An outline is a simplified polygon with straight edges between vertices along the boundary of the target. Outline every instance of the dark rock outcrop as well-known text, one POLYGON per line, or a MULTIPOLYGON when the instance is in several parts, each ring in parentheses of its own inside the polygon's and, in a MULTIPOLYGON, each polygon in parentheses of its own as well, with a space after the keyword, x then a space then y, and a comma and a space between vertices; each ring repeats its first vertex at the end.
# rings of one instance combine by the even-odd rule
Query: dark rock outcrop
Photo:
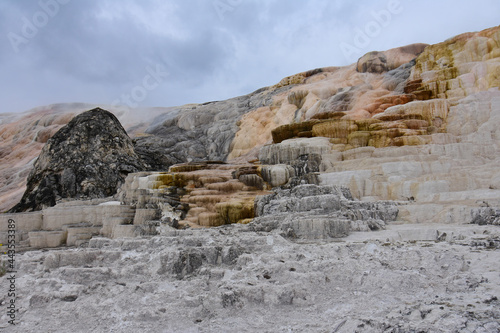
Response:
POLYGON ((98 107, 77 116, 55 134, 45 145, 28 178, 27 188, 20 202, 10 210, 11 212, 34 211, 55 205, 58 200, 65 198, 87 199, 105 197, 114 195, 128 173, 141 171, 149 168, 135 152, 132 141, 116 117, 111 113, 98 107))

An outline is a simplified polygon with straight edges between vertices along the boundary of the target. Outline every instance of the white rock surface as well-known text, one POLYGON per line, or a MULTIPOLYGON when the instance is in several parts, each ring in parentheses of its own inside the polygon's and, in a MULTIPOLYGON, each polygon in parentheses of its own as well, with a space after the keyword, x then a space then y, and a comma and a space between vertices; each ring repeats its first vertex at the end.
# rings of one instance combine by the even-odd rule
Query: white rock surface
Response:
MULTIPOLYGON (((89 248, 52 251, 31 251, 17 254, 18 270, 16 283, 18 314, 16 327, 8 326, 5 312, 0 316, 0 326, 12 333, 66 332, 362 332, 499 332, 500 325, 500 228, 492 226, 420 225, 393 225, 382 231, 354 233, 342 242, 310 241, 301 244, 288 241, 275 233, 256 233, 245 231, 247 226, 234 226, 205 230, 177 231, 174 237, 158 236, 151 238, 117 239, 93 238, 89 248)), ((3 283, 0 299, 4 305, 7 299, 3 283)))

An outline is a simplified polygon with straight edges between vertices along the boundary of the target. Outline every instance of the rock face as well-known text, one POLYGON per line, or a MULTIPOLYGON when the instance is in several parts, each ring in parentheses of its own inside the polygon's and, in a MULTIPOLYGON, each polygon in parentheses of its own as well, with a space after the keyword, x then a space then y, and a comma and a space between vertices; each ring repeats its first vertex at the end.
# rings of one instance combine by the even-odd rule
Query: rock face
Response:
MULTIPOLYGON (((73 128, 65 139, 58 133, 48 141, 31 174, 22 209, 34 209, 49 205, 66 195, 84 199, 56 204, 39 212, 0 214, 0 244, 8 241, 8 220, 16 220, 18 249, 31 249, 19 254, 18 285, 19 325, 8 328, 14 332, 58 331, 60 322, 40 319, 60 317, 66 329, 75 332, 95 332, 179 331, 192 332, 259 331, 292 332, 499 332, 500 261, 500 89, 500 26, 477 33, 464 34, 435 45, 414 45, 381 52, 371 52, 350 66, 321 68, 290 76, 273 86, 230 100, 162 109, 153 121, 142 119, 128 129, 136 138, 131 142, 115 119, 102 110, 94 112, 99 121, 93 128, 74 120, 61 133, 73 128), (92 196, 112 195, 129 172, 114 198, 84 200, 92 196), (64 246, 79 248, 39 251, 35 249, 64 246)), ((19 135, 13 128, 10 116, 0 118, 0 155, 11 164, 23 166, 11 174, 0 165, 1 189, 21 188, 31 155, 66 121, 48 112, 36 123, 33 114, 19 135), (31 143, 30 154, 9 151, 31 143), (19 139, 27 132, 30 143, 19 139)), ((0 329, 8 316, 1 314, 0 329)), ((80 118, 91 120, 92 112, 80 118)))
POLYGON ((180 164, 170 167, 169 172, 145 172, 129 175, 119 192, 118 197, 122 203, 133 206, 137 209, 145 209, 156 210, 161 217, 156 220, 181 228, 190 227, 212 227, 235 223, 247 223, 255 216, 254 209, 255 196, 270 193, 264 190, 271 187, 260 177, 258 168, 251 165, 234 165, 218 162, 193 163, 180 164))
POLYGON ((397 68, 404 64, 408 63, 425 50, 428 44, 417 43, 419 44, 413 44, 389 50, 383 52, 373 51, 366 54, 357 61, 357 71, 361 73, 375 73, 380 74, 397 68))
POLYGON ((315 184, 348 187, 354 197, 363 201, 396 200, 400 202, 398 220, 413 223, 429 222, 458 224, 469 223, 495 223, 500 199, 496 166, 500 152, 499 131, 500 94, 498 77, 500 61, 500 28, 496 27, 479 32, 463 34, 441 43, 420 49, 416 58, 394 69, 399 63, 393 59, 404 59, 402 50, 370 53, 360 59, 357 65, 357 73, 364 72, 364 77, 348 72, 347 68, 337 69, 331 73, 323 73, 324 79, 303 84, 293 90, 310 91, 289 97, 294 104, 295 119, 272 130, 273 144, 264 146, 258 154, 262 163, 294 165, 299 158, 313 160, 317 166, 314 176, 303 179, 313 179, 315 184), (342 76, 347 87, 339 87, 328 100, 318 86, 328 83, 334 86, 342 76), (303 102, 297 103, 297 96, 302 96, 303 102), (395 66, 381 66, 390 62, 395 66), (316 101, 307 102, 312 96, 316 101), (490 208, 481 210, 482 205, 490 208))
MULTIPOLYGON (((270 105, 274 95, 290 89, 288 86, 284 88, 275 90, 263 89, 247 95, 223 101, 212 102, 201 104, 195 104, 179 107, 154 119, 143 135, 135 138, 135 148, 138 154, 156 171, 167 171, 171 165, 194 161, 219 160, 226 160, 233 149, 242 149, 234 146, 234 138, 239 129, 237 124, 240 118, 251 110, 270 105)), ((245 153, 256 147, 247 145, 245 153)), ((266 138, 261 144, 267 143, 266 138)))
MULTIPOLYGON (((328 139, 328 153, 322 149, 322 161, 328 160, 325 155, 366 147, 384 148, 389 147, 454 144, 461 140, 455 133, 461 128, 470 134, 477 130, 474 123, 483 121, 474 117, 474 112, 465 111, 473 99, 481 100, 479 94, 492 93, 498 86, 499 28, 495 27, 481 32, 464 34, 435 45, 414 44, 381 52, 371 52, 360 58, 358 63, 343 67, 324 67, 289 76, 274 86, 262 88, 250 94, 223 101, 187 105, 154 110, 156 116, 151 118, 146 111, 143 117, 126 127, 134 138, 135 151, 150 167, 150 171, 167 171, 170 165, 192 161, 216 160, 244 162, 255 160, 259 154, 263 155, 261 148, 272 143, 285 145, 265 149, 275 156, 266 160, 284 160, 289 148, 312 137, 328 139), (453 109, 457 110, 470 121, 460 123, 453 109)), ((66 115, 60 110, 47 110, 42 113, 28 114, 18 119, 11 115, 0 115, 0 135, 5 141, 0 141, 0 157, 7 162, 0 167, 0 209, 4 210, 20 199, 31 164, 44 142, 62 125, 68 122, 70 109, 66 115), (14 128, 24 134, 16 135, 14 128)), ((122 120, 121 112, 112 111, 122 120)))
POLYGON ((110 112, 97 108, 77 116, 50 138, 40 154, 28 179, 27 189, 20 203, 11 209, 11 212, 34 211, 55 205, 58 200, 68 198, 88 199, 112 196, 123 182, 128 173, 144 170, 148 167, 136 154, 131 140, 116 117, 110 112))
POLYGON ((444 42, 429 46, 420 54, 409 81, 417 91, 429 91, 432 98, 445 98, 453 100, 457 100, 488 89, 500 86, 500 49, 499 45, 500 37, 500 27, 496 27, 475 33, 467 33, 451 38, 444 42))
MULTIPOLYGON (((185 185, 195 194, 190 200, 198 200, 198 194, 220 196, 219 189, 232 191, 243 186, 262 189, 266 186, 295 186, 303 183, 347 186, 354 197, 363 201, 394 200, 406 202, 398 218, 410 222, 428 220, 437 221, 445 217, 451 223, 468 223, 471 219, 471 208, 478 205, 475 201, 487 199, 490 206, 500 206, 500 197, 497 193, 498 177, 493 169, 500 147, 498 143, 498 76, 500 28, 496 27, 481 32, 464 34, 435 45, 415 44, 382 52, 369 52, 352 66, 319 68, 287 77, 274 86, 263 88, 250 94, 223 101, 168 108, 152 121, 146 121, 135 126, 134 149, 139 157, 147 163, 147 171, 167 172, 172 165, 192 161, 221 160, 236 164, 261 161, 254 173, 240 175, 230 181, 231 185, 209 185, 210 177, 219 178, 215 169, 207 170, 199 182, 185 185)), ((209 204, 198 203, 190 202, 192 212, 184 211, 197 225, 201 218, 212 221, 201 225, 219 225, 209 204)), ((57 172, 62 184, 59 192, 77 193, 73 185, 74 172, 63 168, 57 172)), ((45 176, 39 181, 43 188, 47 183, 60 182, 45 176)), ((49 137, 53 128, 38 132, 41 139, 49 137)), ((51 192, 44 201, 65 196, 51 192)), ((164 175, 151 174, 143 177, 167 179, 164 175)), ((247 211, 250 199, 239 202, 247 211)), ((112 195, 114 191, 104 191, 102 195, 112 195)), ((172 198, 179 201, 184 194, 172 198)))

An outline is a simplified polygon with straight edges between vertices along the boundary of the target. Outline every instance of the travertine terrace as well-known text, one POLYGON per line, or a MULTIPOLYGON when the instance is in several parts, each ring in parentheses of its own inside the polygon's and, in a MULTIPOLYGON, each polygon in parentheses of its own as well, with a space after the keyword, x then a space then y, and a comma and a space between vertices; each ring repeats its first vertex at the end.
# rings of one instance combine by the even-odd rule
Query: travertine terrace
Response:
MULTIPOLYGON (((99 106, 115 114, 125 131, 116 131, 116 149, 93 157, 117 154, 114 158, 83 159, 89 170, 104 168, 117 177, 110 187, 84 171, 72 178, 72 157, 63 162, 51 148, 60 131, 74 137, 67 124, 78 114, 84 119, 94 105, 58 105, 39 108, 20 115, 0 114, 0 194, 2 211, 7 211, 22 199, 52 190, 53 202, 42 205, 25 205, 0 216, 0 242, 6 242, 8 219, 16 220, 18 249, 19 326, 7 328, 13 332, 60 331, 59 323, 72 332, 500 332, 500 228, 500 26, 479 32, 466 33, 434 45, 415 44, 389 50, 369 52, 351 66, 319 68, 287 77, 277 84, 230 100, 148 110, 140 120, 135 112, 99 106), (33 183, 41 171, 46 182, 33 183)), ((101 146, 90 136, 81 139, 93 149, 101 146)), ((0 302, 7 302, 2 290, 0 302)), ((8 322, 2 313, 1 323, 8 322)))

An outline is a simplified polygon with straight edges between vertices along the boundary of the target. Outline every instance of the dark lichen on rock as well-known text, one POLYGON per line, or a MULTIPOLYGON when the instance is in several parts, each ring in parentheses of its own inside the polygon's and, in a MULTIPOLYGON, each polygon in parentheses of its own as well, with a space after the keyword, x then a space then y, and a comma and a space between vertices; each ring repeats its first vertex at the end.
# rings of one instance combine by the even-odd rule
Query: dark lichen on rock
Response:
POLYGON ((55 134, 45 145, 28 178, 27 188, 20 202, 9 211, 11 212, 34 211, 53 206, 61 199, 88 199, 106 197, 114 195, 128 173, 136 172, 147 169, 147 164, 136 154, 132 141, 116 117, 111 113, 100 108, 95 108, 77 116, 55 134))

